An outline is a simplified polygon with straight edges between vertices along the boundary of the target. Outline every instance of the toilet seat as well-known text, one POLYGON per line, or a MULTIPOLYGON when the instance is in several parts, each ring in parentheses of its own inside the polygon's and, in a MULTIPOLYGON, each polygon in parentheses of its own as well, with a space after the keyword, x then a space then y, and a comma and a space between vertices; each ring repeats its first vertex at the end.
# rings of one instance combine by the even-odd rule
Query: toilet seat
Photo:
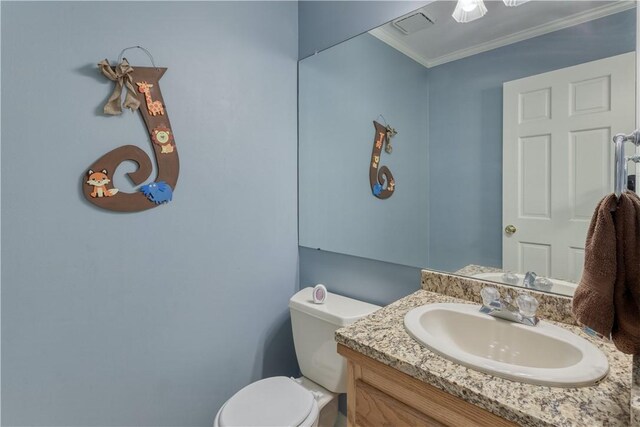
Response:
POLYGON ((226 427, 239 426, 277 426, 310 427, 317 421, 319 412, 318 405, 313 394, 292 379, 285 377, 271 377, 250 384, 239 391, 226 402, 217 414, 214 426, 226 427))

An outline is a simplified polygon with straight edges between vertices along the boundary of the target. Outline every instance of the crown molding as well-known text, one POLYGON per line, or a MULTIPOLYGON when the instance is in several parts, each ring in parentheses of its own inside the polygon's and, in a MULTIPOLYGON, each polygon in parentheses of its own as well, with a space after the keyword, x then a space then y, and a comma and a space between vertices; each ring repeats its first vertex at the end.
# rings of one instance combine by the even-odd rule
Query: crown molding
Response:
POLYGON ((370 31, 370 34, 424 66, 429 68, 508 45, 577 25, 600 18, 631 9, 635 7, 635 1, 616 1, 606 5, 579 13, 506 36, 460 50, 435 58, 426 58, 407 46, 396 37, 389 34, 384 28, 380 27, 370 31))
POLYGON ((378 27, 368 32, 372 35, 388 45, 404 54, 427 68, 431 67, 430 63, 428 62, 426 58, 413 50, 393 36, 389 35, 389 33, 382 27, 378 27))

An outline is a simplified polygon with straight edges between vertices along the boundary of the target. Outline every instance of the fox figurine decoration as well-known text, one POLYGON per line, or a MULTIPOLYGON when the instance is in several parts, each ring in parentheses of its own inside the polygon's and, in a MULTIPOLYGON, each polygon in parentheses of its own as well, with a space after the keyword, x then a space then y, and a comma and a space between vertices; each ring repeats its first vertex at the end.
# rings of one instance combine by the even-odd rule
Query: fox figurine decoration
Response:
POLYGON ((92 198, 99 197, 110 197, 114 195, 118 192, 118 189, 112 188, 107 190, 107 185, 111 182, 108 176, 107 171, 103 169, 102 171, 96 172, 90 169, 88 172, 88 177, 87 184, 93 186, 93 190, 90 195, 92 198))

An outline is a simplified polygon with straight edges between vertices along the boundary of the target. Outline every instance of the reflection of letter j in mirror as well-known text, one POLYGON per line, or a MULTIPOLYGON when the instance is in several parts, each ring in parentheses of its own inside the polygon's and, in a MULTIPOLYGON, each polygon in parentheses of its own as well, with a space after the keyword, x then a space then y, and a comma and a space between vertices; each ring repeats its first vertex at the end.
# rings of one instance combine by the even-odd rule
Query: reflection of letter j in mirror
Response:
POLYGON ((384 144, 386 153, 392 154, 392 148, 390 140, 398 132, 389 126, 384 126, 374 120, 375 133, 374 142, 371 159, 369 174, 371 189, 374 196, 380 199, 387 199, 392 195, 395 189, 395 181, 391 172, 386 166, 379 166, 382 147, 384 144))

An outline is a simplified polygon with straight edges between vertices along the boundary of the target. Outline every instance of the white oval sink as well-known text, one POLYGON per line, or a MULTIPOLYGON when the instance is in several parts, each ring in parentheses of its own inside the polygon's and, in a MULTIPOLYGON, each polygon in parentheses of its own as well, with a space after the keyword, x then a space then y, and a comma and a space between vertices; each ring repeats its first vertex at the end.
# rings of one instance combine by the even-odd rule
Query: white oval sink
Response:
POLYGON ((527 326, 495 318, 480 312, 478 305, 448 303, 437 303, 418 307, 408 312, 404 319, 405 328, 412 337, 432 351, 455 362, 476 370, 507 379, 538 385, 562 387, 581 387, 595 384, 607 374, 609 367, 606 356, 597 348, 586 340, 564 329, 543 321, 536 326, 527 326))

